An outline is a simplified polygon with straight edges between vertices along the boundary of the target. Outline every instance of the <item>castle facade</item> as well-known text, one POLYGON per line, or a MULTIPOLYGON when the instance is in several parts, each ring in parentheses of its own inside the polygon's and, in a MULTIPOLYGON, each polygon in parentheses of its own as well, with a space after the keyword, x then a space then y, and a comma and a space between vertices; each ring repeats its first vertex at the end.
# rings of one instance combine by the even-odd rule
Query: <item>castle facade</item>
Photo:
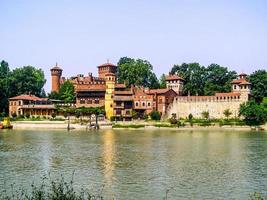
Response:
POLYGON ((224 118, 224 112, 227 108, 232 113, 232 117, 237 117, 239 113, 239 109, 241 104, 248 101, 250 96, 251 84, 247 80, 247 74, 240 74, 238 79, 232 81, 231 83, 232 87, 232 91, 228 93, 217 93, 213 96, 176 96, 174 100, 168 108, 167 113, 167 117, 170 118, 174 114, 179 118, 187 118, 191 114, 196 118, 202 118, 202 112, 209 112, 209 118, 224 118))

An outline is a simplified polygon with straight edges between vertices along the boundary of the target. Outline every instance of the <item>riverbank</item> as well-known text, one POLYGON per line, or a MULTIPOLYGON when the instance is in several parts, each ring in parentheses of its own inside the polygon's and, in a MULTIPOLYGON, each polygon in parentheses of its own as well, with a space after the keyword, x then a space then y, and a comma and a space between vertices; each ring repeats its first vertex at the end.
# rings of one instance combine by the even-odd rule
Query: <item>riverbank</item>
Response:
MULTIPOLYGON (((213 130, 217 129, 226 130, 251 130, 251 127, 247 126, 219 126, 219 124, 217 124, 210 126, 203 126, 195 125, 193 126, 187 125, 179 127, 170 124, 165 122, 147 122, 141 121, 123 122, 119 122, 111 124, 110 122, 106 121, 100 121, 99 123, 100 129, 142 129, 151 130, 155 129, 168 130, 205 130, 209 129, 213 130)), ((65 121, 17 121, 12 123, 14 129, 62 129, 67 129, 68 123, 65 121)), ((71 129, 83 130, 87 130, 88 126, 85 124, 75 123, 71 123, 70 126, 71 129)), ((265 130, 267 130, 267 124, 261 127, 265 130)))

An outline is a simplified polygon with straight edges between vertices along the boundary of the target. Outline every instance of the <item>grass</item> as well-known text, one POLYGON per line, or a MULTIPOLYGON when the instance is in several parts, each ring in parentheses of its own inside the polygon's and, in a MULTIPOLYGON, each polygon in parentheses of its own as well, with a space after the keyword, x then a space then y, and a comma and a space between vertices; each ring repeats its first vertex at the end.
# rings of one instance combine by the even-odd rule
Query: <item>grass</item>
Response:
POLYGON ((37 185, 33 183, 31 186, 30 190, 20 189, 16 189, 15 190, 14 185, 11 185, 10 191, 4 190, 2 189, 0 196, 0 199, 7 200, 101 200, 104 198, 100 195, 102 194, 97 195, 93 195, 88 191, 83 189, 79 191, 75 190, 73 184, 73 177, 70 182, 66 182, 64 179, 62 175, 60 179, 52 180, 51 178, 43 177, 42 180, 41 184, 37 185))
POLYGON ((112 128, 143 128, 146 126, 143 124, 114 124, 113 123, 112 128))
MULTIPOLYGON (((18 189, 14 188, 16 186, 12 184, 9 191, 0 188, 0 199, 7 200, 104 200, 102 193, 104 186, 100 191, 99 189, 99 194, 92 194, 90 191, 82 189, 80 190, 75 189, 74 186, 73 175, 69 182, 65 181, 64 177, 61 174, 61 178, 57 179, 53 179, 49 176, 44 176, 40 184, 31 184, 30 190, 26 190, 22 188, 18 189)), ((249 194, 249 200, 266 200, 266 198, 263 194, 258 192, 253 193, 249 194)), ((161 199, 168 200, 168 194, 172 188, 167 190, 165 196, 161 199)))

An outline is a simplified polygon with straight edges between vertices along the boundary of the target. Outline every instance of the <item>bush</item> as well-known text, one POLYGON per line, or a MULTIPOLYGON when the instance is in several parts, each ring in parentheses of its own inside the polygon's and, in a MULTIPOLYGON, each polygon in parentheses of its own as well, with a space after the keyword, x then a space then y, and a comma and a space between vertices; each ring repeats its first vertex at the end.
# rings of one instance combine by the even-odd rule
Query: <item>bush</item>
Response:
POLYGON ((148 115, 145 113, 144 112, 143 119, 146 120, 148 119, 148 115))
POLYGON ((169 121, 171 124, 177 124, 178 120, 174 118, 170 118, 169 121))
POLYGON ((15 112, 11 114, 12 116, 12 118, 16 118, 17 116, 17 114, 15 112))
POLYGON ((53 119, 56 118, 56 113, 54 111, 51 115, 53 119))
POLYGON ((161 116, 159 112, 155 110, 153 110, 150 114, 151 119, 154 120, 160 120, 161 116))
POLYGON ((29 113, 25 113, 27 114, 25 115, 28 120, 30 118, 30 114, 29 113))
POLYGON ((111 116, 110 119, 111 122, 115 121, 115 116, 111 116))

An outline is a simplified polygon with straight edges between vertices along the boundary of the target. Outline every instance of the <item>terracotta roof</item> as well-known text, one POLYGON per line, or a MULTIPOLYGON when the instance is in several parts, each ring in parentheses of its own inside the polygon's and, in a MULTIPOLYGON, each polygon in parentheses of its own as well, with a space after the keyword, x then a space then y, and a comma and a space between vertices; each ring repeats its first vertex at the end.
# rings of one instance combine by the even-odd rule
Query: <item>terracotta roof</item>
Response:
POLYGON ((124 84, 117 84, 116 83, 115 88, 126 88, 126 85, 124 84))
POLYGON ((167 81, 174 80, 184 80, 184 79, 177 75, 170 75, 166 76, 166 78, 167 81))
POLYGON ((106 85, 102 84, 86 84, 88 85, 82 84, 77 84, 75 88, 76 92, 83 91, 105 91, 106 89, 106 85))
POLYGON ((114 91, 115 96, 116 94, 120 94, 125 95, 126 94, 127 95, 131 95, 134 93, 131 91, 114 91))
POLYGON ((243 85, 251 85, 251 83, 245 80, 243 80, 238 84, 243 85))
POLYGON ((218 97, 225 96, 240 96, 240 93, 234 92, 231 92, 227 93, 215 93, 216 98, 218 95, 218 97))
POLYGON ((45 101, 49 99, 45 98, 40 98, 34 95, 28 95, 25 94, 21 95, 9 98, 9 100, 23 100, 38 101, 45 101))
POLYGON ((115 101, 133 101, 133 99, 132 95, 130 96, 123 96, 115 95, 113 99, 115 101))
POLYGON ((145 92, 147 94, 157 94, 155 93, 159 94, 163 94, 173 89, 164 88, 166 89, 152 89, 145 92))
POLYGON ((100 67, 112 66, 116 67, 117 66, 113 64, 108 62, 106 63, 105 63, 101 65, 97 66, 100 67))
POLYGON ((246 76, 248 75, 244 73, 240 73, 242 74, 239 74, 239 76, 246 76))
POLYGON ((241 85, 248 84, 252 84, 250 83, 245 79, 236 79, 232 81, 231 84, 243 84, 241 85))

